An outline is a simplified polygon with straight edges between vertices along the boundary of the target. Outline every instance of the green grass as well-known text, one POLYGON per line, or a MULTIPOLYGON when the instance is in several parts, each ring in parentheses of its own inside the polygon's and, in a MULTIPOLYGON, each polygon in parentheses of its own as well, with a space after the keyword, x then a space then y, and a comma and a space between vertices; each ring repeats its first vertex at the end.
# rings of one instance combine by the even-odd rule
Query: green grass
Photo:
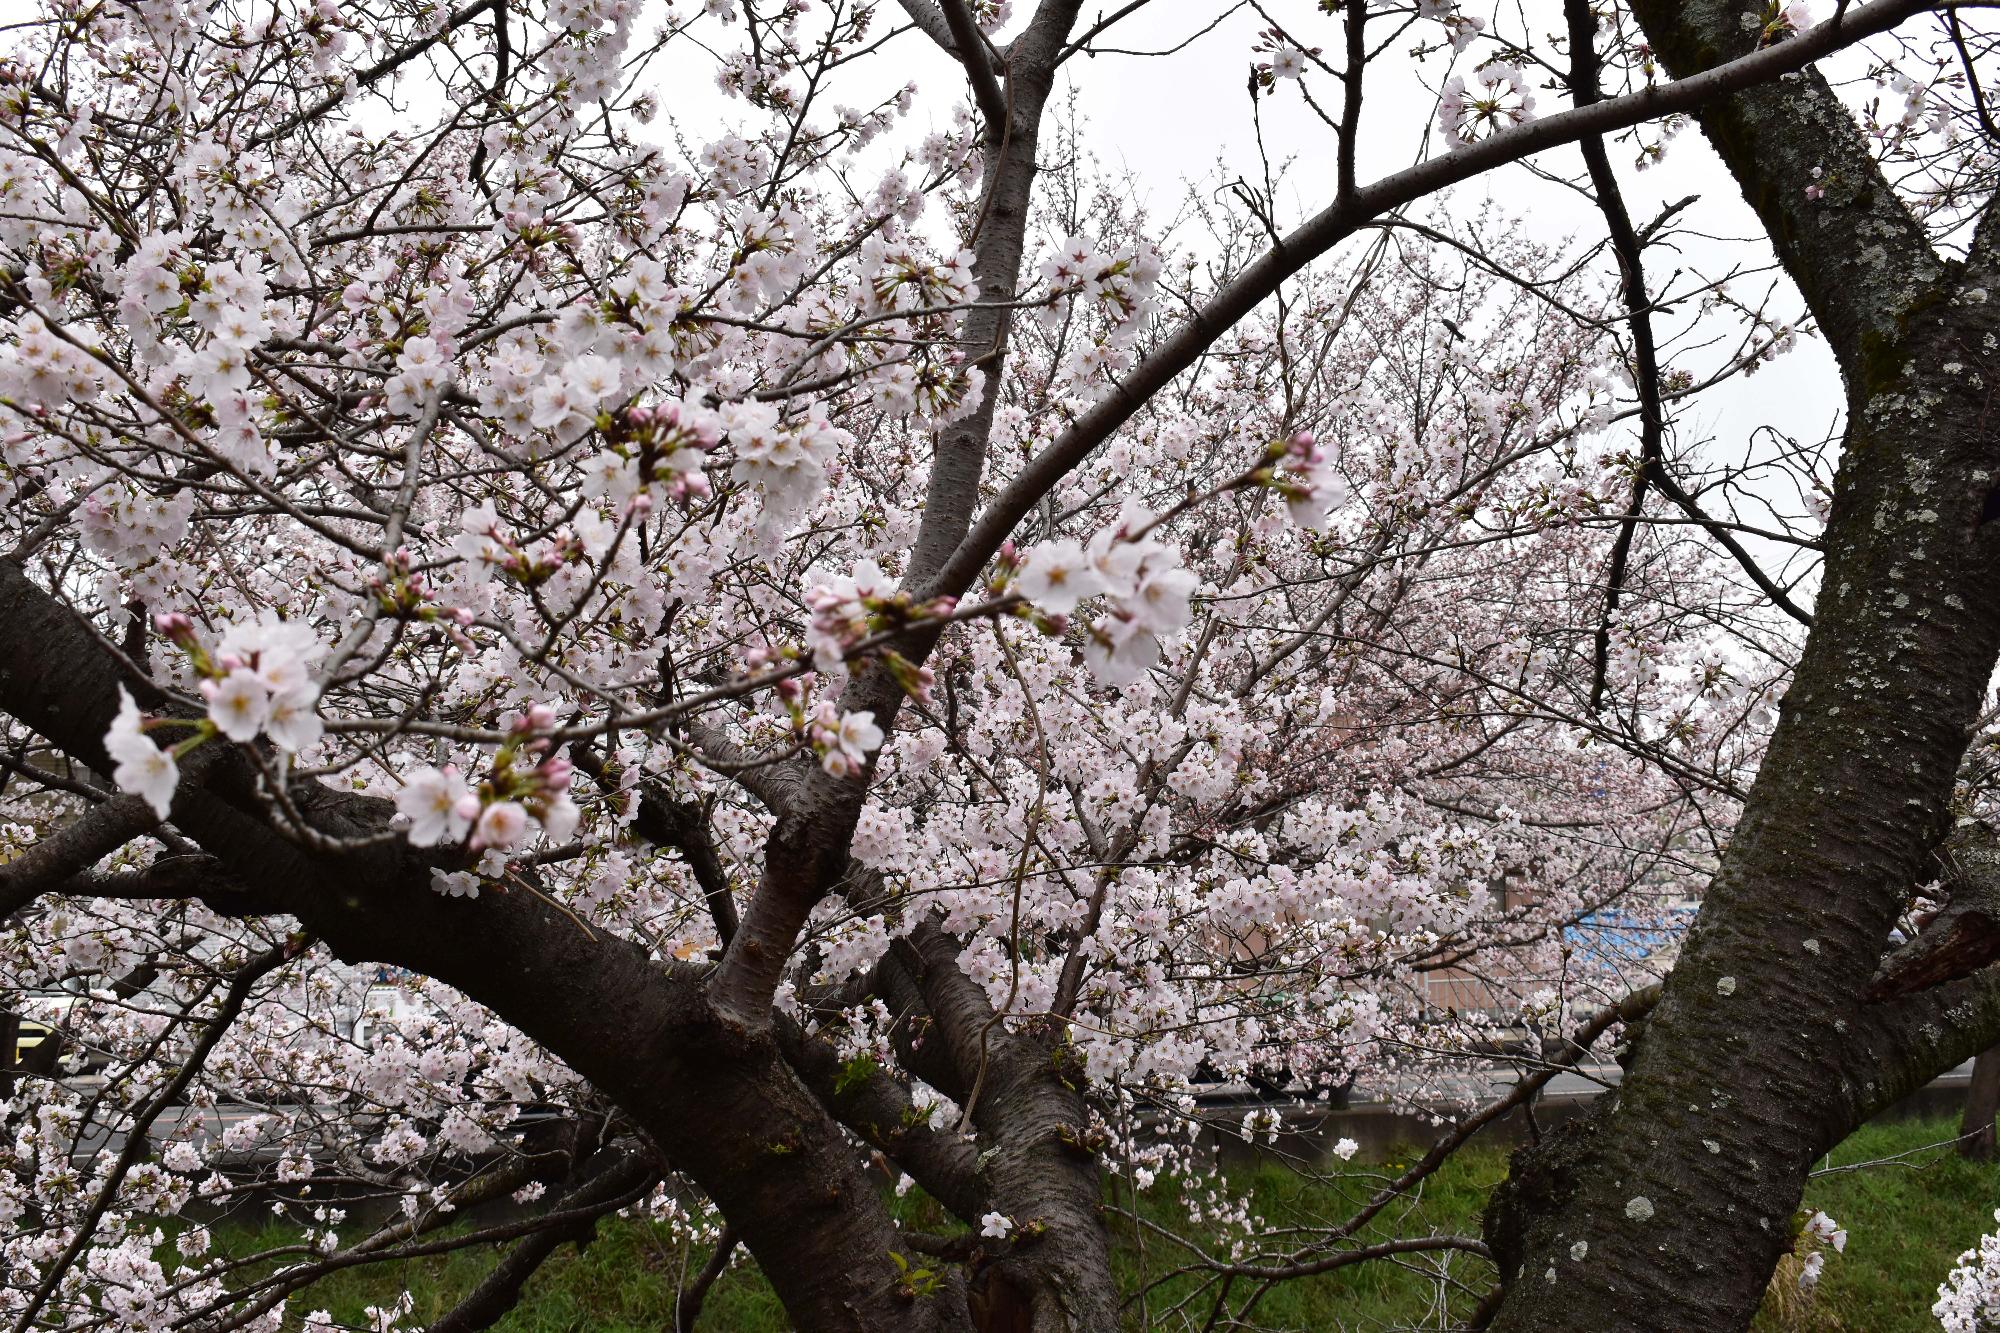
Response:
MULTIPOLYGON (((1929 1149, 1955 1132, 1945 1121, 1868 1126, 1821 1165, 1884 1164, 1816 1176, 1807 1190, 1807 1205, 1826 1210, 1851 1232, 1845 1255, 1831 1256, 1819 1294, 1806 1310, 1767 1310, 1756 1326, 1761 1333, 1904 1333, 1937 1328, 1927 1313, 1951 1260, 1987 1228, 2000 1201, 2000 1167, 1966 1164, 1948 1149, 1929 1149)), ((657 1333, 670 1328, 678 1278, 703 1262, 662 1226, 614 1219, 582 1252, 566 1246, 532 1279, 518 1308, 498 1327, 516 1333, 657 1333)), ((1487 1284, 1491 1270, 1475 1257, 1414 1255, 1402 1261, 1379 1261, 1273 1287, 1256 1308, 1259 1324, 1301 1330, 1386 1330, 1440 1327, 1440 1298, 1463 1315, 1487 1284)), ((340 1272, 292 1300, 295 1315, 325 1307, 341 1322, 360 1324, 365 1306, 391 1304, 406 1288, 414 1298, 413 1321, 429 1322, 484 1276, 495 1252, 481 1249, 340 1272)), ((1407 1157, 1349 1166, 1308 1178, 1277 1164, 1232 1169, 1226 1179, 1267 1226, 1304 1226, 1345 1215, 1407 1157)), ((1475 1234, 1486 1193, 1505 1173, 1504 1150, 1469 1150, 1427 1182, 1418 1196, 1388 1209, 1361 1241, 1437 1232, 1475 1234)), ((714 1333, 780 1333, 789 1325, 755 1267, 743 1262, 726 1274, 708 1298, 699 1326, 714 1333)), ((1118 1217, 1115 1262, 1127 1292, 1192 1257, 1169 1240, 1118 1217)), ((1139 1215, 1219 1249, 1215 1227, 1185 1226, 1185 1201, 1164 1185, 1137 1200, 1139 1215)), ((1158 1330, 1188 1328, 1175 1303, 1195 1292, 1201 1280, 1184 1276, 1155 1287, 1149 1303, 1158 1330)), ((268 1222, 217 1227, 218 1245, 236 1254, 290 1237, 268 1222)), ((894 1205, 911 1226, 949 1230, 936 1206, 913 1196, 894 1205)), ((1192 1328, 1206 1320, 1213 1288, 1185 1309, 1198 1309, 1192 1328)), ((1120 1182, 1109 1201, 1121 1210, 1134 1203, 1120 1182)), ((1254 1288, 1242 1282, 1231 1291, 1233 1307, 1254 1288)))
MULTIPOLYGON (((1957 1134, 1956 1120, 1867 1125, 1839 1147, 1821 1167, 1881 1164, 1816 1176, 1808 1185, 1806 1205, 1826 1211, 1848 1229, 1851 1237, 1844 1254, 1830 1257, 1813 1318, 1802 1326, 1811 1333, 1936 1333, 1938 1326, 1929 1314, 1937 1289, 1956 1257, 1994 1227, 1994 1209, 2000 1206, 2000 1166, 1968 1163, 1949 1147, 1928 1148, 1957 1134)), ((1758 1329, 1782 1327, 1774 1321, 1763 1320, 1758 1329)))

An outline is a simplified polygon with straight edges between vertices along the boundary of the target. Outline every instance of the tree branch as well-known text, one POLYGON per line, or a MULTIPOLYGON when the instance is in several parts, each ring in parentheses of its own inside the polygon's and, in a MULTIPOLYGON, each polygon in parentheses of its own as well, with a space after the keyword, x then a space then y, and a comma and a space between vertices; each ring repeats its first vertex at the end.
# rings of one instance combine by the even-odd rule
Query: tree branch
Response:
MULTIPOLYGON (((950 31, 953 50, 965 68, 975 99, 989 126, 1006 127, 1008 118, 1008 100, 995 74, 995 66, 989 59, 987 42, 966 6, 965 0, 937 0, 950 31)), ((904 0, 906 9, 922 4, 925 0, 904 0)))
POLYGON ((1968 975, 2000 959, 2000 838, 1986 825, 1974 822, 1956 827, 1939 853, 1943 885, 1948 891, 1948 902, 1925 923, 1917 934, 1887 955, 1870 984, 1866 996, 1877 1001, 1907 996, 1968 975))
MULTIPOLYGON (((1870 365, 1871 352, 1886 355, 1903 340, 1897 320, 1913 295, 1937 282, 1944 273, 1922 228, 1874 162, 1862 133, 1836 93, 1816 71, 1806 70, 1788 79, 1760 81, 1708 102, 1700 111, 1701 126, 1764 224, 1784 268, 1803 294, 1851 386, 1859 389, 1894 378, 1895 364, 1870 365)), ((1789 39, 1755 51, 1763 25, 1744 21, 1754 13, 1735 0, 1635 0, 1632 7, 1652 48, 1670 73, 1682 80, 1784 50, 1809 37, 1789 39)), ((1874 6, 1858 6, 1846 12, 1857 20, 1874 6)))
POLYGON ((976 1154, 970 1143, 955 1134, 934 1128, 916 1109, 906 1088, 881 1068, 860 1062, 841 1062, 832 1046, 821 1038, 806 1034, 796 1023, 784 1019, 774 1029, 789 1064, 825 1106, 862 1139, 904 1169, 928 1193, 968 1223, 989 1209, 988 1196, 978 1178, 976 1154))
POLYGON ((676 1301, 674 1333, 692 1333, 707 1295, 715 1282, 727 1268, 738 1242, 735 1232, 726 1223, 717 1236, 714 1250, 693 1283, 681 1291, 676 1301))
MULTIPOLYGON (((651 790, 643 777, 638 788, 639 809, 631 827, 650 843, 679 850, 697 882, 722 945, 726 948, 739 928, 739 918, 730 885, 699 803, 691 801, 674 802, 651 790)), ((616 790, 615 782, 599 754, 580 743, 571 747, 572 762, 609 794, 616 790)))
MULTIPOLYGON (((1633 349, 1633 375, 1641 412, 1641 450, 1630 499, 1610 554, 1603 612, 1595 638, 1589 708, 1598 712, 1607 685, 1611 627, 1621 599, 1630 552, 1651 479, 1661 468, 1665 425, 1657 353, 1643 263, 1643 246, 1631 219, 1601 135, 1586 135, 1578 142, 1621 272, 1621 294, 1626 308, 1633 349)), ((1600 85, 1601 60, 1595 45, 1597 17, 1587 0, 1564 0, 1571 52, 1571 91, 1574 104, 1582 108, 1602 101, 1600 85)))
MULTIPOLYGON (((145 797, 123 793, 70 818, 12 860, 0 865, 0 922, 5 920, 45 893, 62 891, 62 886, 129 841, 157 827, 160 821, 145 797)), ((4 676, 0 676, 0 690, 4 690, 4 676)))
POLYGON ((634 1192, 645 1189, 659 1174, 648 1154, 607 1149, 587 1160, 577 1182, 551 1211, 561 1220, 519 1242, 458 1304, 430 1326, 428 1333, 471 1333, 490 1328, 517 1305, 526 1282, 562 1244, 573 1242, 582 1247, 593 1235, 601 1216, 627 1204, 634 1192))
POLYGON ((1332 205, 1301 225, 1221 288, 1208 303, 1165 339, 1117 386, 1032 459, 986 509, 934 574, 921 578, 929 566, 917 566, 920 596, 963 593, 1038 501, 1178 375, 1196 363, 1213 342, 1275 292, 1282 283, 1372 219, 1502 165, 1565 144, 1698 107, 1802 69, 1814 61, 1933 7, 1922 0, 1876 0, 1852 8, 1799 36, 1659 86, 1526 123, 1389 176, 1332 205))

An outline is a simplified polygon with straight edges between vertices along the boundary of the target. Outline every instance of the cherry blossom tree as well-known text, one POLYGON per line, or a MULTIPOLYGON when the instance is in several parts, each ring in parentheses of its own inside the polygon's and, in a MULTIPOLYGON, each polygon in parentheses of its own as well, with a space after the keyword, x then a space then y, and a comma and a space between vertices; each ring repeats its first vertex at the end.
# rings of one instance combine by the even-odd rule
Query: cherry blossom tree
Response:
MULTIPOLYGON (((1340 5, 1261 17, 1246 114, 1317 117, 1326 158, 1195 194, 1171 218, 1101 165, 1058 90, 1112 54, 1143 3, 1087 19, 1075 2, 741 3, 64 1, 13 28, 0 78, 0 409, 4 440, 0 957, 13 1030, 49 1029, 0 1087, 1 1310, 17 1329, 323 1327, 313 1285, 341 1270, 478 1246, 490 1274, 432 1329, 490 1327, 554 1250, 627 1209, 668 1225, 690 1256, 677 1321, 746 1253, 802 1329, 1116 1328, 1128 1300, 1165 1322, 1248 1324, 1275 1283, 1391 1257, 1438 1264, 1443 1317, 1532 1329, 1609 1328, 1640 1291, 1673 1328, 1746 1324, 1781 1252, 1835 1246, 1836 1223, 1797 1217, 1805 1168, 1871 1112, 2000 1037, 2000 989, 1989 973, 1867 998, 1911 895, 1974 879, 1935 862, 1999 645, 1982 377, 1993 356, 1987 39, 1957 5, 1871 0, 1815 23, 1800 5, 1568 5, 1558 37, 1466 4, 1340 5), (1308 1107, 1364 1073, 1427 1099, 1524 1032, 1537 1048, 1505 1098, 1473 1108, 1344 1217, 1269 1229, 1207 1169, 1200 1086, 1250 1079, 1308 1107), (1607 145, 1652 163, 1691 117, 1735 173, 1808 317, 1785 319, 1720 276, 1648 274, 1684 219, 1631 217, 1607 145), (1600 1112, 1520 1158, 1481 1235, 1383 1232, 1386 1214, 1474 1134, 1613 1041, 1631 1072, 1600 1112), (1805 329, 1834 349, 1850 394, 1844 442, 1731 465, 1678 425, 1683 407, 1784 353, 1805 329), (1566 152, 1603 232, 1560 246, 1452 187, 1566 152), (1137 1192, 1170 1180, 1191 1204, 1172 1308, 1114 1278, 1109 1238, 1137 1192), (1370 93, 1394 78, 1436 89, 1427 151, 1367 182, 1370 93), (296 1240, 244 1255, 199 1221, 241 1199, 275 1200, 296 1240), (1702 913, 1682 958, 1577 941, 1661 934, 1696 896, 1702 913), (951 1222, 918 1231, 890 1203, 914 1188, 951 1222)), ((1989 1264, 1970 1255, 1941 1294, 1940 1318, 1974 1319, 1989 1264)), ((369 1313, 377 1329, 409 1327, 409 1299, 369 1313)))

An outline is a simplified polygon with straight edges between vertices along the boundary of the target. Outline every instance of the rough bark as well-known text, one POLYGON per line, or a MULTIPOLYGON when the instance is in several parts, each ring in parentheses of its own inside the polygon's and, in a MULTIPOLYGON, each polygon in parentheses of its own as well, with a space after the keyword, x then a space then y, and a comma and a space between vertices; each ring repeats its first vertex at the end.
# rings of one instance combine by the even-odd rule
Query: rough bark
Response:
POLYGON ((1973 822, 1954 830, 1940 855, 1940 878, 1948 900, 1923 924, 1917 934, 1886 955, 1870 985, 1868 998, 1880 1000, 1911 994, 1972 973, 2000 959, 2000 839, 1985 825, 1973 822))
MULTIPOLYGON (((1490 1219, 1509 1290, 1492 1328, 1541 1333, 1629 1328, 1728 1330, 1747 1327, 1785 1248, 1809 1164, 1880 1107, 2000 1036, 1988 973, 1895 1003, 1869 1006, 1865 994, 1909 885, 1921 880, 1946 829, 1953 778, 2000 647, 2000 531, 1983 517, 2000 470, 2000 439, 1989 429, 1990 387, 2000 368, 2000 311, 1983 297, 1998 279, 1985 230, 1965 265, 1941 263, 1873 167, 1846 110, 1812 72, 1727 99, 1702 113, 1701 124, 1759 213, 1840 361, 1848 386, 1849 425, 1826 538, 1826 564, 1814 624, 1742 818, 1619 1093, 1605 1098, 1591 1124, 1542 1153, 1524 1153, 1490 1219), (1814 166, 1824 168, 1825 200, 1806 198, 1814 166)), ((1677 78, 1742 52, 1754 38, 1759 5, 1635 3, 1658 55, 1677 78)))
POLYGON ((986 1147, 979 1160, 980 1175, 1016 1223, 1013 1242, 974 1271, 975 1317, 987 1333, 1067 1333, 1118 1327, 1118 1290, 1110 1275, 1109 1237, 1101 1215, 1100 1181, 1084 1097, 1082 1071, 1059 1020, 1032 1021, 1015 1032, 996 1022, 984 992, 955 967, 958 944, 940 930, 925 924, 898 951, 912 960, 936 1027, 960 1069, 972 1071, 970 1116, 986 1147))
POLYGON ((1904 893, 1925 865, 1943 824, 1954 772, 2000 642, 1993 536, 1978 519, 2000 452, 1981 424, 1985 402, 1937 383, 1947 347, 1971 357, 1999 322, 1975 306, 1976 328, 1933 317, 1929 372, 1912 371, 1905 392, 1880 395, 1857 415, 1830 530, 1829 561, 1818 619, 1741 822, 1620 1094, 1607 1105, 1575 1171, 1581 1183, 1531 1231, 1518 1281, 1494 1328, 1548 1330, 1620 1327, 1643 1308, 1650 1328, 1746 1327, 1778 1255, 1787 1247, 1806 1169, 1884 1101, 1884 1086, 1912 1087, 2000 1036, 1990 1013, 1967 1013, 1960 1043, 1944 1042, 1924 1067, 1881 1070, 1843 1056, 1904 893))

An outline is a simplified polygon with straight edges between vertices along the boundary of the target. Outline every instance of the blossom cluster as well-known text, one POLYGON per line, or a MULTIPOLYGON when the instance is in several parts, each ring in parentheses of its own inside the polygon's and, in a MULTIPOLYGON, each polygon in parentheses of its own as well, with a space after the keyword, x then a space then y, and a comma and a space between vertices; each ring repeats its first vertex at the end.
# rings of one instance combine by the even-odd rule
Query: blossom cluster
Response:
POLYGON ((1086 545, 1069 538, 1037 544, 1023 554, 1017 590, 1033 604, 1053 614, 1067 616, 1086 598, 1103 596, 1107 612, 1089 626, 1083 653, 1100 682, 1111 687, 1135 682, 1160 659, 1160 639, 1186 627, 1192 619, 1191 597, 1199 581, 1180 563, 1178 553, 1161 541, 1125 536, 1146 521, 1141 513, 1129 512, 1121 524, 1101 530, 1086 545))
POLYGON ((199 677, 198 689, 207 711, 199 722, 166 717, 149 724, 153 729, 192 726, 194 732, 170 749, 161 750, 146 733, 148 727, 129 693, 120 688, 121 707, 103 741, 115 763, 114 778, 123 789, 144 796, 162 819, 166 818, 179 775, 178 758, 213 735, 244 745, 265 736, 281 753, 294 756, 319 742, 325 729, 317 710, 320 689, 312 670, 324 647, 309 625, 282 619, 266 610, 228 627, 211 653, 201 644, 189 616, 167 612, 155 618, 160 635, 185 651, 199 677))
POLYGON ((1499 131, 1527 122, 1535 115, 1536 99, 1521 68, 1495 60, 1476 69, 1469 80, 1456 74, 1445 83, 1439 102, 1438 125, 1448 144, 1454 148, 1468 146, 1499 131))
MULTIPOLYGON (((1979 1238, 1978 1244, 1959 1255, 1955 1265, 1938 1289, 1938 1298, 1930 1310, 1946 1333, 1989 1333, 2000 1326, 2000 1228, 1979 1238)), ((1995 1221, 2000 1223, 2000 1211, 1995 1211, 1995 1221)))
POLYGON ((406 835, 418 847, 461 842, 469 852, 506 851, 518 845, 526 835, 531 817, 552 842, 562 842, 574 832, 581 814, 568 794, 573 770, 572 762, 556 750, 548 733, 556 727, 556 713, 546 705, 533 705, 508 722, 509 735, 475 783, 462 776, 455 765, 419 766, 405 773, 395 801, 398 813, 407 820, 406 835))

